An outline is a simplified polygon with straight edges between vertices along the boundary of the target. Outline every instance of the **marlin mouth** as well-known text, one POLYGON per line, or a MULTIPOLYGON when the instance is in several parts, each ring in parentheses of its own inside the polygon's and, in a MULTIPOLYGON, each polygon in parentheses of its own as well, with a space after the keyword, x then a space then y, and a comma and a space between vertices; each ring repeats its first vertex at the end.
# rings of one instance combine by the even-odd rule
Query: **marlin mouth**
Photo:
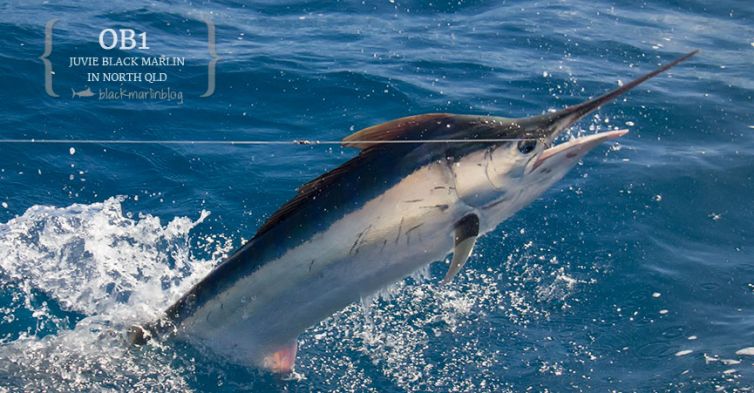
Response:
POLYGON ((531 171, 535 170, 551 157, 557 156, 564 154, 566 158, 577 159, 584 155, 589 151, 602 142, 618 138, 628 133, 628 130, 622 129, 598 133, 573 139, 547 148, 538 156, 532 166, 531 171))

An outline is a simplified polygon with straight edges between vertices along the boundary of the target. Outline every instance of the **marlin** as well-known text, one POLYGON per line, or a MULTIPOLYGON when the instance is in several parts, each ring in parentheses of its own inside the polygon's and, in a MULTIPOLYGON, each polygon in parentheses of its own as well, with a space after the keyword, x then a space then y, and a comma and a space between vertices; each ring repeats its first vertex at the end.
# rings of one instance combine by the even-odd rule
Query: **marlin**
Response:
POLYGON ((293 372, 297 349, 297 337, 308 328, 363 297, 368 296, 435 261, 441 261, 453 253, 443 284, 449 283, 470 257, 477 237, 490 232, 561 179, 582 157, 601 143, 627 134, 626 129, 602 132, 553 145, 557 137, 579 119, 622 94, 695 55, 696 50, 603 95, 556 112, 516 119, 489 116, 434 113, 397 119, 359 131, 343 139, 343 145, 360 149, 359 154, 340 166, 301 186, 296 196, 280 208, 258 229, 255 236, 208 274, 165 312, 160 320, 127 329, 127 337, 134 344, 144 343, 151 338, 172 336, 209 349, 231 361, 283 374, 293 372))

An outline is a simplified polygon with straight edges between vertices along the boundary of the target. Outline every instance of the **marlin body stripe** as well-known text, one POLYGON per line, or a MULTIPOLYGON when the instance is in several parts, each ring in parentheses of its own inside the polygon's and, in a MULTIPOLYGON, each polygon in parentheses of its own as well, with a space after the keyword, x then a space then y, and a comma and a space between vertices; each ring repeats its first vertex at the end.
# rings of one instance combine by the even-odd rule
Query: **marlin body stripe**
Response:
POLYGON ((361 149, 355 158, 302 186, 295 197, 272 215, 255 236, 170 307, 161 320, 128 329, 128 336, 133 343, 142 343, 151 337, 171 335, 208 348, 232 361, 282 373, 292 372, 296 354, 296 339, 303 331, 341 309, 452 253, 453 257, 443 283, 449 283, 471 254, 475 241, 537 198, 558 180, 589 151, 602 142, 626 134, 625 130, 598 133, 553 146, 553 140, 573 123, 610 100, 696 54, 692 52, 609 93, 557 112, 520 119, 470 115, 428 114, 398 119, 359 131, 344 139, 344 145, 361 149), (379 143, 380 141, 463 140, 451 143, 379 143))

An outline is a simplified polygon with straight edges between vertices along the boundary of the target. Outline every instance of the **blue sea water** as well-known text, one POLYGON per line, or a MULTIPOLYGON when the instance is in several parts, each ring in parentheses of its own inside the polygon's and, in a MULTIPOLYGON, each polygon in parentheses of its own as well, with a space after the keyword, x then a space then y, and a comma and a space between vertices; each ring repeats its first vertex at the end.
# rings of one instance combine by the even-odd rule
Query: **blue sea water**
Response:
POLYGON ((457 1, 293 2, 281 1, 145 2, 116 0, 107 2, 6 2, 0 5, 0 139, 125 140, 337 140, 361 128, 406 115, 439 112, 527 116, 583 101, 691 50, 702 49, 697 57, 644 85, 579 123, 572 135, 619 127, 632 130, 617 142, 598 148, 549 192, 480 241, 468 265, 449 288, 437 286, 447 266, 440 262, 360 305, 354 305, 307 331, 301 338, 297 366, 305 380, 282 381, 177 342, 131 349, 121 341, 123 326, 152 319, 242 242, 306 181, 347 161, 356 151, 331 145, 61 144, 0 142, 0 391, 433 391, 746 391, 754 382, 754 331, 754 179, 754 6, 744 1, 457 1), (110 101, 92 97, 71 97, 71 89, 144 88, 144 82, 100 83, 83 81, 84 72, 67 66, 70 56, 104 56, 96 37, 105 28, 129 28, 148 33, 150 50, 112 51, 107 56, 185 56, 185 66, 158 68, 170 75, 165 85, 185 93, 182 103, 149 99, 110 101), (53 53, 55 98, 45 94, 43 61, 45 23, 56 18, 53 53), (206 98, 208 51, 206 18, 216 25, 217 64, 215 93, 206 98))

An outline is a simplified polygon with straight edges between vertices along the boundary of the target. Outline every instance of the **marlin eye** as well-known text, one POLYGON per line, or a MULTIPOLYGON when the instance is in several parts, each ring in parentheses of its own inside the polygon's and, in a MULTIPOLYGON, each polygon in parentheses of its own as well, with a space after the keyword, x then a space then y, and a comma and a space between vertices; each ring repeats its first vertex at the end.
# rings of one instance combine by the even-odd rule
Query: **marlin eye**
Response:
POLYGON ((523 140, 518 142, 517 149, 518 147, 519 152, 525 155, 530 153, 535 149, 537 142, 536 140, 523 140))

